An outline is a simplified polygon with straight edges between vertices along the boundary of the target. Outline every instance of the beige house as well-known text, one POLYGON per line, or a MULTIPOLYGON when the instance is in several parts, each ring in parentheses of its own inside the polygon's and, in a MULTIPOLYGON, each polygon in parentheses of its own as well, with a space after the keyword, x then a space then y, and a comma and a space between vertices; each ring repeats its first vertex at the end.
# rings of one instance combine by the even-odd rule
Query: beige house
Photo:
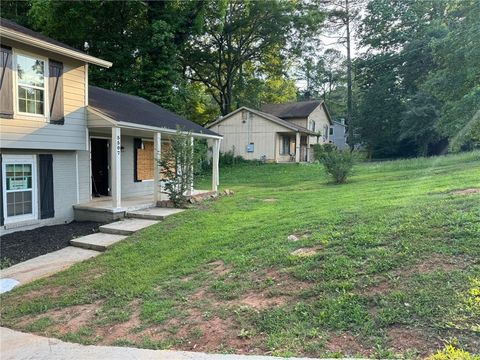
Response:
POLYGON ((248 160, 264 160, 268 162, 308 162, 313 160, 311 145, 318 143, 322 144, 329 142, 328 134, 332 121, 323 101, 309 101, 281 104, 269 104, 262 107, 261 111, 245 107, 240 108, 208 125, 207 127, 216 133, 223 135, 220 151, 224 153, 232 150, 235 155, 239 155, 248 160))

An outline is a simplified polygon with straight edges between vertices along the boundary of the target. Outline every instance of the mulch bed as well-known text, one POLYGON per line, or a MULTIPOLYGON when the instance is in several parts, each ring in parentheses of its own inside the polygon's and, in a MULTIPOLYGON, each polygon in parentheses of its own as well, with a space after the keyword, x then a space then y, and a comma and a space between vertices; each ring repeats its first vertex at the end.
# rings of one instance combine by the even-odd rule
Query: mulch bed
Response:
POLYGON ((67 247, 71 239, 91 234, 97 232, 99 227, 103 223, 93 222, 71 222, 73 223, 41 227, 31 230, 17 232, 1 236, 0 241, 0 258, 4 266, 10 266, 23 261, 67 247))

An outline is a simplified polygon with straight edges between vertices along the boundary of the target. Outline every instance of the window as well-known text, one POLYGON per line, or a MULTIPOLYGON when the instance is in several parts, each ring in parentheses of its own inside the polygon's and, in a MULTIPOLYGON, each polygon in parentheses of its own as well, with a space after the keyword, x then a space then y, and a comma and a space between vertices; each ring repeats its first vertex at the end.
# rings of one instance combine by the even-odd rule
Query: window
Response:
POLYGON ((45 115, 45 62, 39 59, 21 54, 17 54, 16 58, 17 86, 18 112, 23 113, 37 115, 45 115))
POLYGON ((252 153, 254 152, 254 143, 249 143, 247 146, 247 152, 252 153))
POLYGON ((137 163, 136 161, 137 167, 136 171, 137 173, 137 179, 141 181, 144 180, 152 180, 154 177, 154 145, 153 141, 142 140, 141 148, 137 149, 137 163))
POLYGON ((334 133, 334 129, 335 128, 331 127, 329 129, 329 134, 331 137, 334 133))
POLYGON ((285 136, 285 135, 281 137, 281 141, 280 154, 283 155, 290 155, 290 136, 285 136))
POLYGON ((315 132, 316 130, 316 125, 315 121, 312 120, 311 123, 311 131, 315 132))
POLYGON ((35 162, 33 156, 12 156, 4 155, 3 176, 4 182, 3 186, 4 190, 4 207, 5 221, 13 220, 17 221, 35 218, 36 211, 35 206, 36 185, 35 178, 35 162))

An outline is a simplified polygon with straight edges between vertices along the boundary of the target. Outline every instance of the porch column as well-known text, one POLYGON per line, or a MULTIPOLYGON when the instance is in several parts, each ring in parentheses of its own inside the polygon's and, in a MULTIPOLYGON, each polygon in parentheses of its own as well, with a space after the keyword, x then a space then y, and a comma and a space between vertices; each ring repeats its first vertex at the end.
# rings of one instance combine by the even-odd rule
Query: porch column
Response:
POLYGON ((112 127, 111 142, 112 145, 111 150, 111 186, 112 204, 113 208, 121 208, 121 129, 118 127, 112 127))
POLYGON ((218 190, 219 180, 219 158, 220 144, 220 140, 218 139, 214 139, 213 141, 212 152, 213 152, 212 157, 212 191, 216 191, 218 190))
POLYGON ((306 158, 307 162, 310 162, 311 159, 309 158, 311 157, 310 150, 311 145, 310 142, 310 137, 311 136, 307 135, 307 149, 306 158))
POLYGON ((300 149, 301 143, 300 145, 301 139, 301 137, 300 132, 297 132, 296 135, 296 140, 295 147, 296 145, 295 158, 295 162, 298 163, 300 162, 300 149))
POLYGON ((188 192, 189 197, 190 196, 192 196, 194 191, 194 183, 193 174, 194 168, 193 164, 194 154, 194 140, 193 135, 190 139, 191 153, 192 162, 190 170, 191 172, 191 180, 188 192))
POLYGON ((161 158, 161 133, 157 132, 158 133, 154 133, 154 191, 153 191, 155 206, 161 199, 161 168, 160 164, 161 158))

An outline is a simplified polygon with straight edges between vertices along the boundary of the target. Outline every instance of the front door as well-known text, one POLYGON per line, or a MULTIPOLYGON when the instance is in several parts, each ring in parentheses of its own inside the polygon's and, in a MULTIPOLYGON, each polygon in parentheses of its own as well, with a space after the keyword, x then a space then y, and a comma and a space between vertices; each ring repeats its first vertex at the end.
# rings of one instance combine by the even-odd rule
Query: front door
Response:
POLYGON ((92 178, 92 195, 97 197, 102 196, 109 196, 109 173, 108 169, 109 151, 109 140, 103 139, 91 138, 91 156, 92 178))

